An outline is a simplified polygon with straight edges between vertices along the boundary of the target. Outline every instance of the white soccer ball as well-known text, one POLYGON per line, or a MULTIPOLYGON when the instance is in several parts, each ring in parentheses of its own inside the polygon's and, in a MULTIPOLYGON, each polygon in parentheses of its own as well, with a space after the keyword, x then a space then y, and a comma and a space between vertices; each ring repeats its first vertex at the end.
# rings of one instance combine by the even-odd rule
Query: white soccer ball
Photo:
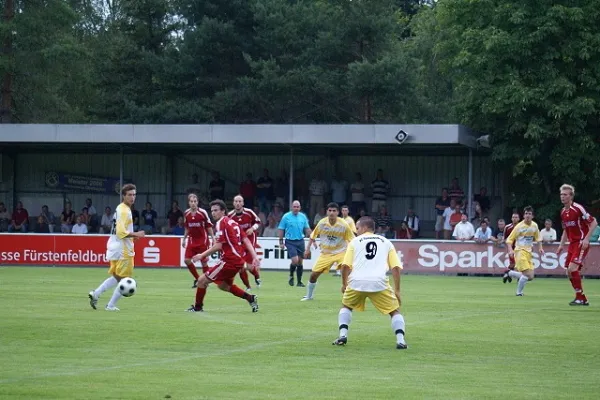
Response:
POLYGON ((132 278, 131 277, 127 277, 122 279, 121 280, 118 285, 119 285, 119 290, 122 296, 126 297, 130 297, 134 295, 136 293, 137 287, 136 281, 132 278))

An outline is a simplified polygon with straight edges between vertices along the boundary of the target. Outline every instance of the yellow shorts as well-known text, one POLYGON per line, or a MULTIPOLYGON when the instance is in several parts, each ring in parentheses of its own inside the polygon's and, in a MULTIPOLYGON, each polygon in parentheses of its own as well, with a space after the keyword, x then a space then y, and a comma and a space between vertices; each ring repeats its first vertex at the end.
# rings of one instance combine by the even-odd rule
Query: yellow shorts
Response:
POLYGON ((515 255, 516 264, 515 265, 515 269, 520 272, 525 271, 530 269, 533 270, 534 268, 532 260, 532 254, 526 251, 518 250, 515 255))
POLYGON ((122 278, 127 277, 132 277, 133 273, 134 263, 134 257, 118 260, 111 260, 109 269, 108 273, 111 275, 116 275, 122 278))
POLYGON ((343 262, 345 254, 345 252, 341 252, 343 253, 333 255, 329 254, 323 254, 322 252, 312 269, 313 272, 317 272, 324 273, 329 271, 336 262, 339 266, 343 262))
POLYGON ((343 305, 354 310, 360 311, 364 311, 366 299, 369 298, 374 306, 378 310, 383 314, 388 314, 396 310, 400 307, 399 303, 391 287, 389 285, 388 288, 382 291, 376 292, 364 292, 358 291, 348 288, 345 290, 342 301, 343 305))

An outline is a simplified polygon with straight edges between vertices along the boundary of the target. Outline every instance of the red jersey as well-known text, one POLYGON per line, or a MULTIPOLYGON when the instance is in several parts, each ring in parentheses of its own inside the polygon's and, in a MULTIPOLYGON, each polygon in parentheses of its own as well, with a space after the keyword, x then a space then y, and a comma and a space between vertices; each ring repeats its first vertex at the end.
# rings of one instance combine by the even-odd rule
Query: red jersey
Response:
POLYGON ((188 232, 188 246, 208 246, 208 238, 207 229, 213 227, 208 214, 204 209, 199 208, 194 214, 190 209, 186 210, 184 218, 185 220, 184 225, 188 232))
MULTIPOLYGON (((508 239, 508 238, 516 226, 515 224, 511 223, 507 225, 506 225, 504 229, 504 237, 503 235, 504 240, 508 239)), ((512 248, 515 249, 516 244, 516 240, 512 245, 512 248)))
MULTIPOLYGON (((254 211, 248 208, 243 208, 239 214, 236 210, 232 210, 228 215, 229 218, 235 221, 244 232, 245 232, 250 228, 254 226, 256 231, 261 226, 261 221, 254 211)), ((251 233, 253 234, 247 236, 255 248, 257 243, 257 237, 256 232, 251 233)))
POLYGON ((244 263, 245 247, 242 241, 246 236, 244 232, 237 223, 228 217, 225 216, 216 222, 216 228, 215 239, 217 243, 222 243, 221 258, 222 261, 228 264, 235 265, 243 265, 244 263))
POLYGON ((571 243, 579 242, 583 240, 589 232, 589 224, 594 221, 594 217, 586 211, 582 205, 574 202, 570 207, 564 207, 561 211, 561 217, 562 227, 566 232, 568 240, 571 243))

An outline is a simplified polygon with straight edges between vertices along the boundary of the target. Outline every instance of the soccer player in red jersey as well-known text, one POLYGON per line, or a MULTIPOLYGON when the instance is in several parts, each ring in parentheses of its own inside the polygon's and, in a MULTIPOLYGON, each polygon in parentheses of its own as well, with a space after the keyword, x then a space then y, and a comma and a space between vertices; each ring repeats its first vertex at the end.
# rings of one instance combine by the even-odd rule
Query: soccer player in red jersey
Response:
MULTIPOLYGON (((185 229, 184 237, 182 243, 182 247, 186 248, 185 253, 184 261, 188 269, 194 278, 194 283, 192 288, 196 288, 199 277, 196 267, 191 258, 206 251, 210 247, 209 236, 214 240, 213 225, 208 214, 205 210, 198 207, 198 198, 196 194, 192 193, 188 195, 189 209, 185 211, 184 219, 185 229)), ((201 259, 203 273, 208 270, 208 258, 201 259)))
MULTIPOLYGON (((520 221, 520 216, 518 212, 513 212, 511 219, 511 224, 506 225, 504 231, 503 238, 504 242, 510 235, 514 229, 520 221)), ((503 283, 512 282, 512 277, 509 276, 509 271, 514 270, 516 262, 515 260, 514 253, 507 252, 509 253, 509 267, 504 271, 503 276, 503 283)), ((515 243, 513 243, 512 246, 513 252, 515 249, 515 243)))
POLYGON ((580 272, 589 250, 590 237, 597 226, 597 220, 585 210, 583 206, 574 201, 575 190, 573 186, 564 183, 560 188, 560 198, 564 207, 561 211, 561 219, 563 231, 557 254, 561 253, 566 241, 569 241, 568 251, 564 267, 567 269, 567 274, 569 278, 576 295, 575 299, 568 304, 574 306, 588 306, 589 304, 583 290, 580 272))
POLYGON ((216 230, 215 242, 211 248, 200 254, 193 257, 193 261, 201 260, 218 251, 222 252, 219 264, 212 267, 198 279, 195 304, 187 310, 193 312, 203 312, 203 302, 208 285, 213 282, 217 284, 219 288, 247 301, 252 308, 252 312, 258 312, 257 296, 246 292, 234 284, 234 278, 244 267, 244 245, 252 257, 252 264, 254 268, 259 268, 259 262, 252 245, 237 223, 226 216, 227 211, 225 203, 221 200, 215 200, 210 203, 212 216, 216 222, 215 226, 216 230))
MULTIPOLYGON (((244 207, 244 199, 240 194, 234 197, 233 202, 234 210, 228 213, 228 217, 236 222, 245 233, 255 249, 257 248, 258 237, 257 233, 260 227, 261 223, 260 219, 253 210, 244 207)), ((244 259, 248 269, 254 276, 256 284, 259 289, 261 283, 259 271, 252 267, 252 255, 246 251, 244 259)), ((244 267, 240 272, 240 276, 248 291, 252 289, 248 279, 248 275, 244 267)))

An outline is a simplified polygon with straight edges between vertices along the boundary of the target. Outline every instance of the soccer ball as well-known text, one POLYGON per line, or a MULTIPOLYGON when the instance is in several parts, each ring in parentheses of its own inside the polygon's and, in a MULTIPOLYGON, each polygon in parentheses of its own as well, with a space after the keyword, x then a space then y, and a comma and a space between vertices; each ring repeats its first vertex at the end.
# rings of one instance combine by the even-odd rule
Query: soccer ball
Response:
POLYGON ((134 295, 136 293, 137 287, 136 281, 133 278, 129 277, 127 278, 123 278, 119 283, 119 290, 122 296, 126 297, 130 297, 134 295))

